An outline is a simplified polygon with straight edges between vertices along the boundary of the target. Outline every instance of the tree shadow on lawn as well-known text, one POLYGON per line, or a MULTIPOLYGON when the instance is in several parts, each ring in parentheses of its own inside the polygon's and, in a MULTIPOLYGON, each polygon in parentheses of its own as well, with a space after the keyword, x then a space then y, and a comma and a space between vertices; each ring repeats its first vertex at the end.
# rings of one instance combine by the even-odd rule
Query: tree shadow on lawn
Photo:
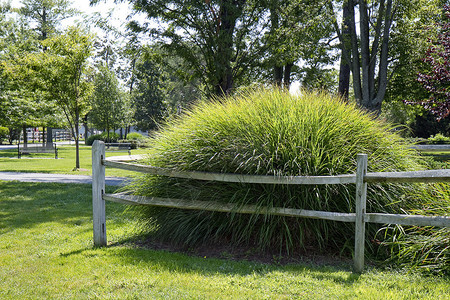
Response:
POLYGON ((29 228, 45 222, 58 222, 65 223, 69 220, 80 219, 92 219, 92 198, 91 185, 83 184, 40 183, 25 183, 14 181, 0 181, 0 233, 8 232, 18 228, 29 228))
POLYGON ((6 172, 23 173, 39 173, 50 174, 55 173, 49 170, 44 169, 40 170, 39 169, 35 170, 32 170, 24 168, 25 169, 4 169, 0 170, 0 172, 6 172))
MULTIPOLYGON (((228 247, 223 245, 209 246, 202 246, 197 249, 188 249, 187 252, 173 252, 173 250, 157 250, 158 252, 153 254, 149 262, 157 260, 158 265, 164 265, 168 270, 199 273, 206 275, 213 275, 217 273, 228 275, 240 275, 244 276, 253 274, 266 275, 276 272, 287 273, 291 276, 306 274, 320 280, 326 279, 342 284, 351 285, 359 278, 359 274, 351 273, 352 266, 348 259, 340 257, 321 255, 310 253, 293 253, 289 256, 282 256, 267 252, 263 253, 257 251, 253 248, 236 249, 232 250, 228 247), (224 247, 224 251, 219 253, 218 249, 224 247), (193 263, 186 264, 186 259, 193 263), (165 256, 161 257, 164 252, 165 256)), ((132 249, 125 249, 120 252, 122 258, 128 261, 133 261, 134 254, 132 249)))
MULTIPOLYGON (((314 255, 304 255, 293 259, 270 253, 262 254, 253 248, 243 249, 230 248, 225 245, 214 245, 185 249, 178 248, 171 245, 150 241, 142 236, 134 236, 119 241, 102 249, 108 255, 112 255, 128 265, 145 264, 170 271, 188 273, 199 273, 207 276, 219 273, 229 275, 244 275, 258 274, 263 275, 275 272, 286 272, 292 275, 306 273, 318 279, 329 279, 341 284, 351 284, 358 279, 358 275, 350 273, 351 269, 351 262, 347 259, 314 255)), ((58 222, 62 223, 84 221, 92 221, 91 186, 82 184, 38 183, 0 182, 0 234, 19 228, 28 228, 47 222, 58 222)), ((93 250, 92 246, 60 254, 63 256, 82 255, 93 250)), ((114 188, 109 186, 107 192, 112 192, 114 188)))
MULTIPOLYGON (((276 263, 267 263, 259 261, 226 257, 211 257, 192 255, 188 253, 164 249, 152 249, 140 247, 133 247, 131 243, 136 237, 127 240, 112 244, 102 248, 94 248, 101 251, 104 263, 108 263, 108 256, 113 256, 114 263, 121 260, 121 265, 139 266, 140 268, 149 269, 155 272, 162 271, 167 271, 176 273, 197 274, 204 276, 214 276, 218 274, 229 276, 250 276, 254 275, 259 276, 267 276, 271 275, 279 277, 281 281, 284 273, 287 276, 286 281, 296 281, 303 276, 311 277, 318 280, 329 280, 341 285, 349 286, 358 281, 360 274, 352 273, 350 264, 336 263, 333 265, 326 265, 322 262, 308 262, 308 259, 297 259, 295 263, 282 264, 276 263)), ((60 254, 61 256, 68 257, 74 255, 80 255, 87 256, 92 255, 92 248, 86 248, 60 254)))
MULTIPOLYGON (((55 154, 53 153, 34 153, 30 154, 22 154, 22 158, 20 159, 46 159, 55 158, 55 154)), ((0 153, 0 158, 7 158, 18 159, 18 153, 17 148, 15 149, 1 150, 0 153)))

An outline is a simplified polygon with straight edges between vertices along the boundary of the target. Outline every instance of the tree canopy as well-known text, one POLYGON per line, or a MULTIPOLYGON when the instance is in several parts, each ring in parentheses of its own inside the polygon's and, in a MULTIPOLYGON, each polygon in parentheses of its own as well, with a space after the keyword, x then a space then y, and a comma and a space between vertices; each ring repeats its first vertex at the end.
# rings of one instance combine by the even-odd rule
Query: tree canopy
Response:
MULTIPOLYGON (((54 104, 63 112, 76 144, 76 168, 80 168, 79 157, 79 131, 80 117, 87 111, 88 105, 88 99, 92 90, 92 84, 86 76, 89 71, 88 59, 92 56, 93 37, 76 27, 70 27, 64 34, 51 37, 41 42, 46 51, 26 52, 21 56, 9 61, 6 69, 9 73, 10 77, 23 86, 19 90, 27 94, 21 98, 28 102, 34 95, 38 95, 43 104, 48 103, 54 104)), ((28 105, 24 106, 28 108, 33 106, 28 105)), ((20 115, 24 115, 22 111, 20 115)))
MULTIPOLYGON (((354 98, 360 105, 378 115, 382 108, 402 122, 410 122, 420 111, 416 108, 406 109, 401 100, 408 99, 421 100, 430 99, 430 94, 416 79, 417 74, 430 75, 431 67, 420 59, 426 56, 429 32, 437 37, 436 21, 444 0, 379 0, 375 1, 327 0, 312 1, 308 0, 207 0, 203 1, 181 0, 118 0, 114 3, 128 2, 132 10, 126 32, 114 27, 108 19, 90 18, 106 32, 94 40, 77 84, 65 84, 58 79, 66 78, 68 82, 76 82, 63 72, 58 75, 57 68, 70 68, 57 57, 65 57, 67 62, 77 65, 69 48, 63 49, 64 40, 72 30, 60 27, 61 21, 77 13, 69 0, 22 0, 22 8, 14 10, 5 4, 1 5, 0 28, 0 57, 2 66, 0 70, 0 123, 9 127, 50 126, 54 115, 66 115, 66 124, 74 129, 75 117, 67 117, 74 113, 84 120, 87 112, 94 126, 106 128, 127 127, 134 123, 142 130, 155 129, 160 121, 179 112, 195 100, 226 95, 253 85, 270 85, 289 89, 292 82, 297 80, 304 89, 315 90, 325 89, 332 93, 338 90, 336 62, 341 61, 339 91, 344 97, 354 98), (110 107, 109 113, 119 119, 117 123, 109 116, 107 122, 100 109, 113 105, 111 98, 128 100, 127 110, 110 107), (63 110, 62 101, 80 92, 76 105, 63 110), (111 93, 108 106, 100 95, 111 93), (106 89, 108 83, 118 87, 116 91, 106 89), (58 89, 41 88, 45 83, 58 89), (12 71, 21 69, 22 75, 18 76, 12 71)), ((104 0, 91 0, 92 5, 104 0)))
POLYGON ((420 102, 421 105, 435 115, 438 120, 445 118, 450 115, 450 6, 446 5, 444 8, 445 16, 446 20, 438 23, 438 33, 436 39, 430 41, 433 43, 428 47, 423 61, 431 68, 428 72, 422 72, 418 73, 418 81, 429 94, 431 96, 424 101, 420 102))

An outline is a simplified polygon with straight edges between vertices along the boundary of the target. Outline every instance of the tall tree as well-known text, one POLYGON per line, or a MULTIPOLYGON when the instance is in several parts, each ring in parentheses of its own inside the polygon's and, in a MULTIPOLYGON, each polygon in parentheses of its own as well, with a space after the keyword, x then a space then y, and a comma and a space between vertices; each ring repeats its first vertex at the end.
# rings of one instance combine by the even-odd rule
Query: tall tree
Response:
POLYGON ((86 75, 89 70, 89 58, 91 57, 93 49, 93 37, 77 27, 71 27, 62 35, 49 38, 42 42, 45 47, 47 47, 47 51, 31 54, 23 59, 23 63, 29 69, 31 73, 29 77, 36 89, 47 94, 49 98, 54 99, 60 109, 63 111, 75 142, 76 148, 76 157, 75 168, 80 169, 79 148, 79 138, 80 116, 82 116, 87 109, 88 105, 88 99, 92 91, 92 83, 86 79, 86 75))
MULTIPOLYGON (((390 36, 396 15, 398 6, 407 0, 379 0, 375 1, 359 0, 356 1, 348 0, 348 17, 343 21, 347 22, 350 33, 351 55, 351 67, 353 78, 353 87, 354 95, 358 103, 363 107, 377 114, 381 113, 381 105, 386 92, 389 76, 388 72, 389 56, 390 36), (357 33, 356 13, 359 18, 359 36, 357 33)), ((344 55, 350 56, 346 47, 348 43, 347 35, 342 34, 337 23, 335 23, 335 27, 338 33, 340 40, 340 44, 344 55)))
POLYGON ((38 45, 35 34, 28 26, 25 20, 15 15, 12 8, 8 5, 1 5, 0 48, 0 77, 1 87, 0 97, 1 107, 0 111, 3 111, 2 123, 13 131, 17 128, 22 128, 25 145, 27 141, 27 133, 26 128, 29 126, 35 126, 42 125, 45 114, 48 113, 50 105, 46 103, 40 103, 39 96, 26 89, 26 82, 24 82, 22 77, 12 73, 11 68, 18 59, 37 49, 38 45))
POLYGON ((98 70, 94 77, 94 88, 91 100, 90 120, 96 128, 102 129, 106 129, 109 141, 109 134, 110 130, 119 127, 125 119, 125 113, 126 109, 123 94, 120 92, 118 80, 113 71, 112 71, 104 64, 100 64, 97 68, 98 70))
POLYGON ((277 0, 269 0, 267 4, 261 3, 260 6, 266 6, 270 17, 270 31, 265 41, 265 46, 267 49, 267 59, 265 63, 272 71, 272 79, 276 86, 282 86, 286 89, 289 89, 293 75, 297 75, 298 79, 307 78, 311 81, 304 84, 314 86, 313 81, 317 80, 314 74, 322 74, 323 70, 318 70, 319 66, 322 62, 327 65, 332 59, 330 54, 331 50, 330 41, 334 33, 331 19, 329 16, 329 7, 325 5, 328 0, 313 1, 299 0, 295 1, 277 0), (297 62, 302 65, 302 69, 296 66, 297 62))
MULTIPOLYGON (((398 8, 396 25, 391 34, 390 53, 390 64, 389 68, 391 76, 385 98, 383 101, 383 116, 388 118, 395 123, 409 125, 419 129, 415 124, 425 124, 419 120, 415 121, 418 118, 422 120, 433 118, 421 117, 426 111, 418 105, 406 105, 404 102, 406 99, 410 101, 425 99, 429 96, 427 92, 417 80, 417 74, 429 71, 429 67, 423 62, 430 40, 436 40, 438 28, 436 24, 440 19, 442 15, 442 9, 444 0, 413 0, 398 8)), ((435 126, 430 124, 430 129, 435 126)))
MULTIPOLYGON (((57 28, 62 23, 60 22, 79 13, 77 10, 71 7, 73 1, 65 0, 21 0, 22 6, 18 12, 27 19, 37 34, 40 40, 44 40, 58 32, 57 28)), ((51 123, 49 123, 47 130, 47 146, 52 148, 52 132, 51 123)), ((46 102, 43 99, 39 102, 46 102)), ((43 50, 47 49, 44 46, 43 50)))
POLYGON ((73 16, 79 12, 75 9, 71 8, 72 2, 68 0, 21 0, 22 6, 19 12, 34 24, 34 28, 38 34, 40 39, 44 40, 49 37, 57 31, 57 26, 59 26, 61 21, 73 16))
POLYGON ((70 127, 76 146, 76 169, 80 169, 79 148, 79 137, 80 117, 87 108, 88 102, 88 98, 92 89, 92 84, 85 77, 88 71, 89 61, 87 60, 91 57, 93 48, 93 37, 83 32, 80 28, 70 27, 65 34, 59 37, 50 39, 45 43, 49 48, 48 52, 49 54, 47 62, 50 63, 48 70, 48 75, 47 79, 49 86, 48 92, 55 99, 59 106, 63 110, 70 127))
POLYGON ((143 52, 140 59, 136 63, 134 79, 135 80, 134 84, 135 86, 132 93, 132 101, 136 109, 134 117, 136 121, 136 126, 139 130, 146 131, 156 129, 158 120, 160 120, 164 112, 163 94, 161 86, 161 72, 154 60, 150 58, 152 55, 151 50, 143 52))
POLYGON ((338 93, 343 99, 348 100, 349 95, 349 91, 351 66, 351 54, 350 50, 351 48, 350 21, 351 19, 349 5, 353 5, 353 0, 344 0, 342 7, 342 20, 341 33, 341 53, 339 73, 339 80, 338 93))
POLYGON ((438 33, 435 40, 431 40, 431 44, 426 51, 424 61, 429 67, 429 71, 419 73, 417 80, 427 92, 429 96, 427 100, 412 103, 418 103, 433 114, 438 121, 449 116, 450 114, 450 6, 445 4, 444 9, 445 20, 435 24, 438 28, 438 33))
MULTIPOLYGON (((147 18, 157 22, 148 22, 144 25, 133 21, 129 27, 138 31, 146 31, 158 38, 165 49, 171 53, 184 59, 190 68, 185 76, 192 76, 201 80, 207 95, 222 95, 230 93, 232 89, 242 81, 252 65, 262 56, 261 43, 267 24, 263 19, 264 8, 258 5, 258 1, 252 0, 207 0, 203 1, 191 0, 181 0, 167 1, 163 0, 143 1, 137 1, 129 0, 136 12, 145 14, 147 18), (148 27, 157 23, 162 25, 158 27, 148 27)), ((100 0, 91 0, 91 3, 96 3, 100 0)))

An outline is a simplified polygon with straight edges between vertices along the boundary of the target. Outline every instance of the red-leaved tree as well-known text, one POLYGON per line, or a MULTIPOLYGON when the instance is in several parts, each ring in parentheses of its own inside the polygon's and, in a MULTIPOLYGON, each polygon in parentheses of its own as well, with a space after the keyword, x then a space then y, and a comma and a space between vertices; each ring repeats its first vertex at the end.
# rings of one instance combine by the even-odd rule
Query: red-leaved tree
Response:
POLYGON ((408 102, 411 104, 419 104, 436 116, 437 121, 447 117, 450 113, 450 6, 446 5, 445 4, 444 9, 446 21, 443 21, 437 24, 439 31, 436 39, 428 49, 426 53, 426 57, 422 60, 430 66, 430 71, 426 73, 419 73, 417 79, 430 94, 429 99, 418 102, 408 102))

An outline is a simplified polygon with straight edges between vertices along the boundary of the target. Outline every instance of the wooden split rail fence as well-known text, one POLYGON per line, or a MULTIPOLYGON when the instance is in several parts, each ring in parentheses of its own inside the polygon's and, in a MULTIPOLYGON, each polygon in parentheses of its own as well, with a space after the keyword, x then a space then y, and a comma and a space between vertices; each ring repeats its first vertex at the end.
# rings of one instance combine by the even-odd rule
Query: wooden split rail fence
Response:
POLYGON ((355 237, 354 272, 361 273, 364 269, 365 223, 395 224, 406 225, 427 226, 450 227, 450 217, 375 213, 366 213, 367 183, 379 183, 446 182, 450 181, 450 170, 435 170, 408 172, 367 173, 367 154, 361 154, 357 155, 357 169, 356 174, 329 176, 287 176, 283 177, 271 176, 214 173, 177 171, 149 166, 109 160, 105 158, 105 144, 100 141, 94 141, 92 155, 93 181, 92 185, 93 199, 93 218, 94 246, 103 246, 107 245, 106 230, 105 200, 134 205, 147 205, 185 209, 189 209, 250 214, 269 214, 283 216, 321 219, 355 223, 355 237), (263 209, 250 205, 237 208, 232 204, 227 204, 212 202, 137 196, 119 193, 115 194, 105 194, 105 166, 155 175, 201 180, 261 184, 319 185, 340 184, 356 184, 356 202, 355 213, 346 213, 295 209, 279 207, 263 209))

